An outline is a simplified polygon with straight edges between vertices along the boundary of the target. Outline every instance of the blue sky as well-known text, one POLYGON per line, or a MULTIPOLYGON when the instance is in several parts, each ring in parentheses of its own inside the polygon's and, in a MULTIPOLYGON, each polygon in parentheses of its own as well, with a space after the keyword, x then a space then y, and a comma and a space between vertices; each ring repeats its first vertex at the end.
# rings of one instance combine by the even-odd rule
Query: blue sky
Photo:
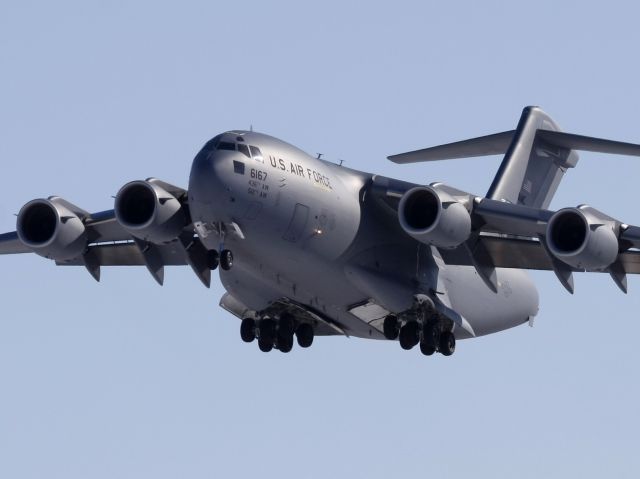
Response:
MULTIPOLYGON (((461 343, 454 357, 425 358, 391 343, 341 338, 318 339, 310 350, 264 354, 239 340, 239 322, 216 305, 223 291, 218 281, 207 291, 188 268, 169 268, 163 289, 141 268, 106 269, 99 285, 83 269, 59 268, 34 254, 0 258, 0 477, 22 478, 327 477, 414 477, 432 474, 444 477, 634 477, 640 466, 638 353, 640 280, 630 277, 630 295, 622 295, 606 275, 578 275, 574 297, 565 292, 551 273, 535 273, 542 307, 534 328, 524 327, 461 343)), ((56 194, 93 212, 112 207, 112 197, 126 181, 153 176, 186 187, 191 159, 205 141, 223 130, 253 127, 351 167, 418 182, 442 181, 477 194, 485 193, 501 159, 495 158, 400 166, 386 162, 386 155, 514 127, 525 104, 541 105, 567 131, 640 143, 637 5, 633 2, 391 2, 384 6, 361 2, 179 2, 5 2, 0 5, 0 158, 4 190, 0 202, 0 231, 14 230, 16 212, 29 199, 56 194)), ((637 202, 638 159, 582 153, 578 168, 568 173, 551 207, 557 208, 587 203, 630 224, 640 224, 637 202)))

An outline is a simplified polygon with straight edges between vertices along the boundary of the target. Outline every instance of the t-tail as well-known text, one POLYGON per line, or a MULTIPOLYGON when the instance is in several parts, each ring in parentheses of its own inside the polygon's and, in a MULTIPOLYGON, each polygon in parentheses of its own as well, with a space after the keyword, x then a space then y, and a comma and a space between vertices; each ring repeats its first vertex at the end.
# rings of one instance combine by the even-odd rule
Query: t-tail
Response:
POLYGON ((447 144, 390 156, 389 160, 399 164, 473 157, 504 154, 504 158, 488 191, 486 197, 492 199, 535 208, 547 209, 566 171, 576 166, 578 159, 577 150, 625 155, 640 156, 640 147, 634 144, 567 133, 562 132, 557 124, 539 107, 529 106, 524 108, 517 129, 447 144))

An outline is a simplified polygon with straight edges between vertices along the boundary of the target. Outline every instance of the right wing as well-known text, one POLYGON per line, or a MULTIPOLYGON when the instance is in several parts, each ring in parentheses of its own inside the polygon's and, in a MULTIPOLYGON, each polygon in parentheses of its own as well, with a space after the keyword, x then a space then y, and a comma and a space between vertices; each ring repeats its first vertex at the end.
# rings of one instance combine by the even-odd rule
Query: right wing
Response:
POLYGON ((164 265, 190 265, 203 284, 209 288, 211 279, 210 259, 207 251, 198 238, 188 213, 186 190, 155 179, 149 179, 144 182, 133 182, 122 188, 130 186, 149 189, 161 196, 154 208, 173 206, 177 213, 171 219, 179 218, 181 222, 174 225, 175 236, 172 240, 160 243, 144 240, 128 231, 117 219, 115 210, 89 213, 58 197, 31 201, 24 206, 18 216, 19 230, 22 219, 23 239, 17 230, 0 235, 0 254, 36 253, 54 260, 58 265, 85 266, 94 279, 99 281, 101 266, 145 266, 160 285, 164 280, 164 265), (30 208, 34 217, 31 237, 26 228, 30 208), (42 225, 47 223, 48 214, 55 223, 48 231, 42 225), (63 232, 74 239, 65 241, 63 232))

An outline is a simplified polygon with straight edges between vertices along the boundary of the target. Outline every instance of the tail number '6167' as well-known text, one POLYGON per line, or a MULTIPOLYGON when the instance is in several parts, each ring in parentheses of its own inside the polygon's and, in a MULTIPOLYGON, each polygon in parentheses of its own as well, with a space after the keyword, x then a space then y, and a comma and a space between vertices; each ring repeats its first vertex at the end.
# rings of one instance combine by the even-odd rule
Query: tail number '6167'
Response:
POLYGON ((252 168, 250 172, 250 177, 254 179, 256 179, 260 181, 265 181, 267 178, 267 172, 259 170, 252 168))

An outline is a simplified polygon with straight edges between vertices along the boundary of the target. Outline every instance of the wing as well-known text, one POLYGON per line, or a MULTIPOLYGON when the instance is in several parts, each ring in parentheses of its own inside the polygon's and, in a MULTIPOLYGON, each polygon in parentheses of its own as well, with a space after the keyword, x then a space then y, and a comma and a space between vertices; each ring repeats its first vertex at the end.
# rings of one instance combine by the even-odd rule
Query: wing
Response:
POLYGON ((176 211, 170 217, 170 223, 156 225, 156 230, 165 232, 171 239, 167 241, 151 241, 143 238, 151 233, 140 230, 133 234, 131 229, 126 229, 116 218, 116 210, 110 210, 94 213, 89 213, 58 197, 31 201, 24 206, 18 215, 18 230, 22 230, 22 236, 16 231, 0 235, 0 254, 36 253, 56 261, 59 266, 84 266, 95 279, 99 281, 101 266, 145 266, 160 285, 164 280, 164 267, 171 265, 190 265, 203 284, 209 288, 211 277, 210 259, 206 249, 199 240, 188 213, 187 195, 185 190, 155 179, 149 179, 143 182, 131 182, 121 189, 131 192, 144 187, 153 192, 157 201, 152 208, 172 208, 176 211), (44 225, 51 221, 49 230, 44 225))
POLYGON ((466 206, 471 222, 470 234, 454 247, 442 247, 413 231, 408 233, 421 241, 436 247, 444 262, 450 265, 473 266, 488 286, 496 292, 495 268, 512 268, 554 271, 563 286, 572 294, 574 289, 573 272, 607 272, 622 291, 627 292, 626 274, 640 274, 640 227, 627 225, 590 207, 566 208, 556 212, 474 196, 439 184, 423 187, 397 180, 375 176, 370 187, 371 194, 387 212, 399 218, 406 213, 403 209, 403 198, 416 192, 434 194, 445 210, 449 204, 458 202, 466 206))

